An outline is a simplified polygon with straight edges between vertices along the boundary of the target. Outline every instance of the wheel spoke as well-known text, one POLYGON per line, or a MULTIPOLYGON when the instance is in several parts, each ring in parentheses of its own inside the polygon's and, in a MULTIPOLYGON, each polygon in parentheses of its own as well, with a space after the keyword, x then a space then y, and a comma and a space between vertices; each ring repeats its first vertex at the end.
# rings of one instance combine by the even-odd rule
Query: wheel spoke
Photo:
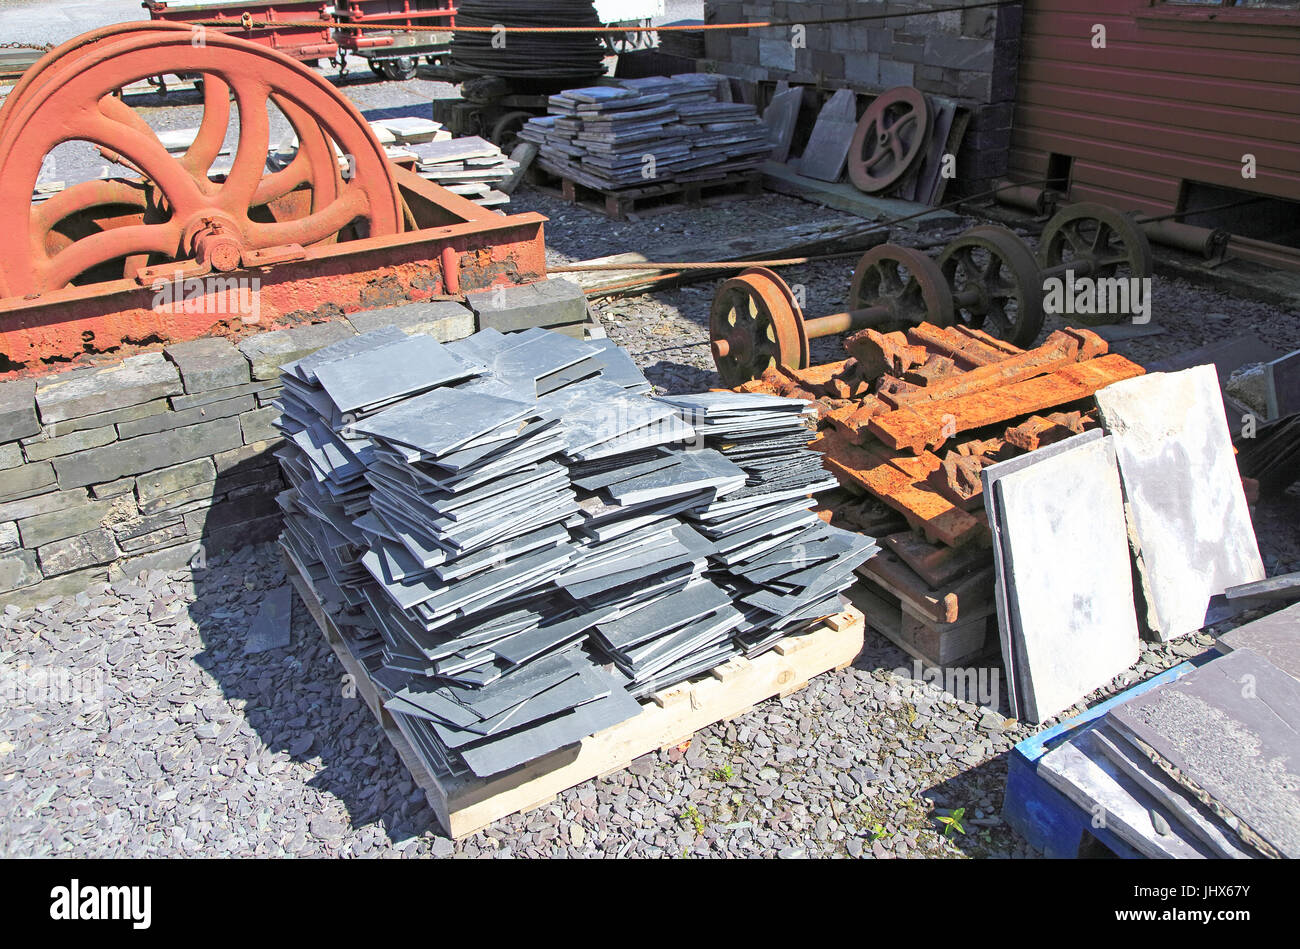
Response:
POLYGON ((78 240, 56 255, 43 265, 38 265, 42 283, 51 288, 63 288, 79 275, 103 263, 141 253, 176 254, 179 237, 177 227, 171 222, 157 224, 135 225, 107 230, 78 240))
POLYGON ((78 133, 65 137, 65 141, 80 138, 119 153, 131 162, 162 191, 175 212, 187 214, 202 203, 202 195, 195 181, 166 150, 151 128, 147 134, 142 130, 127 126, 101 113, 95 113, 85 117, 78 133))
POLYGON ((247 78, 240 78, 234 82, 234 91, 240 119, 240 135, 232 168, 218 195, 218 200, 227 212, 238 215, 246 214, 265 172, 269 143, 270 130, 268 110, 269 89, 262 82, 247 78))
POLYGON ((204 76, 204 110, 198 133, 180 162, 192 176, 203 184, 209 182, 208 172, 221 150, 228 130, 230 115, 230 89, 228 84, 216 75, 209 74, 204 76))
POLYGON ((36 208, 33 215, 33 227, 39 240, 62 221, 74 214, 107 205, 125 205, 143 209, 148 205, 144 183, 107 179, 81 182, 51 197, 36 208))

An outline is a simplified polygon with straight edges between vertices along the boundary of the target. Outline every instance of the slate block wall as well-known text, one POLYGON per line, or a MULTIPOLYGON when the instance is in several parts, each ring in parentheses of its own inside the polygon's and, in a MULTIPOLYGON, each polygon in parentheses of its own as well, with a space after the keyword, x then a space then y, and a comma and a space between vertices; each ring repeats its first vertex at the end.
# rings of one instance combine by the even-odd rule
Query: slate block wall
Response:
POLYGON ((177 569, 204 554, 271 539, 279 533, 281 518, 275 495, 285 488, 274 453, 282 439, 275 425, 280 366, 347 336, 388 324, 448 341, 474 333, 475 313, 457 303, 427 303, 355 314, 351 318, 263 333, 235 343, 223 338, 203 338, 108 363, 30 379, 0 380, 0 603, 39 601, 76 592, 95 582, 133 577, 145 569, 177 569))
MULTIPOLYGON (((956 100, 971 112, 971 121, 958 157, 958 176, 952 190, 972 194, 1006 173, 1019 57, 1022 6, 1017 6, 956 10, 920 16, 806 26, 806 48, 793 47, 789 30, 780 28, 743 31, 708 31, 705 35, 707 65, 719 72, 752 82, 786 79, 795 84, 846 86, 865 92, 877 92, 901 85, 913 86, 923 92, 956 100)), ((705 0, 705 21, 715 23, 758 21, 797 22, 856 15, 901 12, 934 5, 930 0, 839 0, 741 3, 737 0, 705 0)))

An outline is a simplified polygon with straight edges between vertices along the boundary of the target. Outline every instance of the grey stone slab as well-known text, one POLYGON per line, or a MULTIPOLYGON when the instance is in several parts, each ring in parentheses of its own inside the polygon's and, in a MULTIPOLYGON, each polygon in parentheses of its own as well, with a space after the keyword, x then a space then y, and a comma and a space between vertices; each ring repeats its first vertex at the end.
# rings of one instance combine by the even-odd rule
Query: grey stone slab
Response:
POLYGON ((1135 663, 1140 652, 1119 477, 1110 439, 1096 438, 1061 441, 1065 448, 1051 454, 1031 453, 1032 461, 1017 470, 995 471, 990 479, 995 496, 1001 563, 998 580, 1006 600, 997 605, 1007 611, 1021 717, 1037 723, 1064 710, 1135 663))
POLYGON ((1212 366, 1203 365, 1179 372, 1148 374, 1111 385, 1095 393, 1103 424, 1113 439, 1123 482, 1129 534, 1145 604, 1145 623, 1155 636, 1164 641, 1201 629, 1212 597, 1237 584, 1263 579, 1265 574, 1235 460, 1217 379, 1212 366))
POLYGON ((444 455, 504 426, 519 421, 534 411, 527 403, 452 389, 438 389, 413 398, 355 424, 354 429, 436 456, 444 455))
POLYGON ((1021 470, 1037 462, 1103 437, 1103 433, 1095 428, 1075 437, 984 468, 981 474, 985 511, 991 534, 995 573, 995 603, 999 626, 999 635, 1010 711, 1013 717, 1020 717, 1018 678, 1020 663, 1017 657, 1017 646, 1012 631, 1011 611, 1008 601, 1009 579, 1003 550, 999 508, 993 485, 1002 475, 1021 470))
POLYGON ((191 565, 204 552, 204 543, 194 540, 188 540, 181 543, 141 555, 120 559, 109 565, 108 576, 114 582, 136 578, 143 572, 158 570, 179 570, 191 565))
POLYGON ((55 470, 50 461, 42 461, 22 465, 18 467, 6 470, 0 478, 0 502, 25 498, 43 491, 56 482, 55 470))
POLYGON ((1266 384, 1267 415, 1268 419, 1276 419, 1300 413, 1300 351, 1296 351, 1266 364, 1264 368, 1266 384))
POLYGON ((107 427, 165 413, 171 409, 169 398, 160 398, 151 401, 89 416, 54 423, 44 427, 44 433, 50 437, 60 437, 83 430, 107 427))
POLYGON ((37 564, 36 552, 25 550, 19 550, 0 557, 0 594, 7 593, 39 583, 42 579, 42 574, 37 564))
POLYGON ((61 487, 77 487, 106 481, 129 475, 144 473, 232 449, 243 444, 239 419, 232 417, 136 438, 80 453, 55 459, 54 463, 61 487))
POLYGON ((491 739, 485 742, 461 749, 461 756, 474 773, 483 777, 509 770, 550 752, 575 743, 597 732, 621 723, 639 714, 641 705, 621 688, 616 688, 606 697, 586 704, 570 712, 491 739))
POLYGON ((88 496, 85 489, 64 491, 50 490, 42 494, 0 504, 0 521, 15 521, 41 514, 62 510, 83 504, 88 496))
POLYGON ((256 616, 248 632, 243 648, 244 654, 254 654, 289 646, 291 638, 293 598, 292 587, 286 584, 265 593, 256 616))
POLYGON ((77 536, 59 540, 41 547, 37 551, 41 569, 47 578, 80 569, 111 563, 121 554, 110 529, 100 528, 77 536))
POLYGON ((241 431, 241 436, 246 446, 270 440, 280 435, 280 431, 275 427, 274 422, 280 418, 280 410, 272 405, 252 411, 247 412, 239 416, 241 431))
POLYGON ((17 467, 23 463, 24 457, 21 446, 15 442, 0 445, 0 470, 6 470, 17 467))
POLYGON ((42 422, 48 424, 148 402, 183 392, 177 369, 159 353, 147 353, 127 358, 117 365, 76 370, 38 380, 36 400, 42 422))
POLYGON ((1238 584, 1225 590, 1225 596, 1229 601, 1240 599, 1260 601, 1274 599, 1280 600, 1300 598, 1300 572, 1295 572, 1245 584, 1238 584))
POLYGON ((210 337, 173 344, 164 349, 164 355, 175 364, 180 372, 185 393, 192 394, 250 383, 250 370, 248 362, 228 339, 210 337))
POLYGON ((1105 826, 1148 858, 1209 858, 1217 855, 1185 827, 1168 807, 1149 794, 1119 768, 1093 744, 1091 729, 1076 735, 1042 757, 1037 766, 1037 774, 1088 813, 1104 815, 1105 826), (1160 815, 1165 833, 1161 833, 1152 817, 1153 812, 1160 815))
POLYGON ((0 382, 0 442, 7 442, 38 433, 42 428, 37 416, 35 400, 36 384, 34 380, 18 380, 0 382))
POLYGON ((577 284, 562 278, 551 278, 537 283, 492 288, 467 294, 467 303, 475 311, 480 329, 494 329, 504 332, 521 330, 536 326, 548 327, 585 322, 587 315, 587 300, 585 294, 577 284))
POLYGON ((282 375, 290 377, 291 383, 304 383, 313 387, 318 385, 316 370, 325 365, 340 360, 348 359, 403 340, 405 335, 397 327, 388 325, 367 333, 346 337, 331 343, 301 358, 281 365, 282 375))
POLYGON ((1179 785, 1114 731, 1105 721, 1088 730, 1093 746, 1123 774, 1162 805, 1193 835, 1210 849, 1215 857, 1231 859, 1252 859, 1256 854, 1245 847, 1230 828, 1204 806, 1186 794, 1186 789, 1179 785))
POLYGON ((825 104, 819 114, 798 166, 799 174, 819 180, 834 182, 841 178, 852 140, 857 126, 856 95, 852 90, 840 89, 825 104))
POLYGON ((240 397, 214 402, 190 409, 154 415, 141 419, 120 423, 117 427, 118 434, 124 439, 150 434, 250 412, 256 408, 256 398, 250 394, 240 397))
POLYGON ((430 301, 403 305, 384 309, 370 310, 349 314, 348 321, 361 333, 367 333, 385 326, 395 326, 408 334, 426 334, 444 343, 462 339, 473 334, 476 329, 475 314, 468 306, 455 301, 430 301))
POLYGON ((41 461, 109 444, 117 439, 117 431, 113 425, 101 428, 87 429, 63 436, 54 438, 36 437, 25 443, 23 449, 28 461, 41 461))
POLYGON ((1300 740, 1300 683, 1245 648, 1217 658, 1185 676, 1137 696, 1108 712, 1108 720, 1121 733, 1142 742, 1286 857, 1300 857, 1300 761, 1296 761, 1300 740))
POLYGON ((136 480, 133 476, 102 484, 92 485, 89 490, 92 497, 102 500, 120 497, 131 493, 135 490, 136 480))
POLYGON ((144 474, 137 479, 137 495, 141 503, 155 500, 190 487, 215 480, 216 470, 213 461, 207 458, 200 458, 195 460, 144 474))
POLYGON ((254 381, 246 384, 189 395, 177 396, 171 399, 172 408, 179 412, 199 406, 232 399, 247 395, 259 395, 264 392, 280 389, 279 378, 254 381))
POLYGON ((20 547, 20 539, 16 523, 12 522, 0 523, 0 552, 6 552, 20 547))
POLYGON ((788 159, 803 99, 803 88, 778 89, 762 117, 768 132, 769 140, 772 150, 769 157, 775 162, 784 162, 788 159))
POLYGON ((256 467, 273 462, 274 458, 273 454, 284 442, 277 431, 277 437, 250 443, 227 451, 214 453, 212 459, 219 475, 235 469, 245 470, 249 467, 256 467))
POLYGON ((1218 638, 1216 647, 1225 652, 1241 649, 1248 649, 1260 655, 1274 666, 1296 679, 1300 679, 1300 602, 1269 615, 1240 626, 1218 638))
POLYGON ((85 533, 101 526, 108 516, 116 508, 115 501, 95 501, 58 511, 34 516, 18 522, 23 545, 29 548, 35 548, 54 541, 85 533))
POLYGON ((269 380, 278 376, 283 365, 300 359, 328 345, 355 335, 357 331, 345 320, 336 320, 330 322, 308 325, 263 333, 240 342, 239 349, 250 363, 253 380, 269 380))
POLYGON ((402 341, 321 366, 315 371, 319 382, 341 413, 348 413, 465 379, 474 374, 474 367, 460 359, 431 336, 421 335, 404 337, 402 341))

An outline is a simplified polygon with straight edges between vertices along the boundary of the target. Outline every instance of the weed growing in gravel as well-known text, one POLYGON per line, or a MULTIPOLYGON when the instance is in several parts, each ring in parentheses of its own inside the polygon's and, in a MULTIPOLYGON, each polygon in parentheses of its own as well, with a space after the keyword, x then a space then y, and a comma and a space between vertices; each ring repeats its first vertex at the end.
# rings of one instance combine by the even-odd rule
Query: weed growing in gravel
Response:
POLYGON ((722 783, 728 782, 734 778, 734 771, 731 764, 727 763, 711 772, 711 778, 715 781, 722 783))
POLYGON ((938 822, 944 825, 943 836, 946 838, 951 836, 951 832, 955 829, 958 833, 965 834, 966 832, 961 822, 964 817, 965 811, 965 807, 959 807, 947 814, 937 814, 935 818, 938 822))
POLYGON ((682 817, 684 818, 683 823, 693 827, 697 836, 703 835, 705 827, 703 819, 699 813, 697 805, 691 803, 686 807, 682 817))

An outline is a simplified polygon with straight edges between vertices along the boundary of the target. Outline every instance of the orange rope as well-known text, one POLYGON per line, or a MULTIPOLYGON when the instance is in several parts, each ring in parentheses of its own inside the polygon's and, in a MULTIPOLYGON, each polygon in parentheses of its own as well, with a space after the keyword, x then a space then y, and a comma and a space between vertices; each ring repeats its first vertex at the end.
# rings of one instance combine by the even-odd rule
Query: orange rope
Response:
MULTIPOLYGON (((637 32, 650 32, 744 30, 766 28, 782 28, 906 18, 941 13, 1016 5, 1024 0, 986 0, 979 3, 933 7, 904 11, 858 14, 837 17, 788 21, 757 21, 741 23, 661 25, 643 28, 637 32)), ((604 26, 594 27, 537 27, 500 25, 488 26, 439 26, 380 24, 360 24, 329 21, 281 21, 254 21, 249 30, 276 28, 324 27, 338 29, 418 32, 496 33, 503 29, 507 32, 548 34, 602 34, 630 31, 631 27, 604 26)), ((185 21, 195 25, 241 29, 240 22, 227 19, 185 21)), ((412 11, 413 17, 438 15, 438 11, 412 11)))

